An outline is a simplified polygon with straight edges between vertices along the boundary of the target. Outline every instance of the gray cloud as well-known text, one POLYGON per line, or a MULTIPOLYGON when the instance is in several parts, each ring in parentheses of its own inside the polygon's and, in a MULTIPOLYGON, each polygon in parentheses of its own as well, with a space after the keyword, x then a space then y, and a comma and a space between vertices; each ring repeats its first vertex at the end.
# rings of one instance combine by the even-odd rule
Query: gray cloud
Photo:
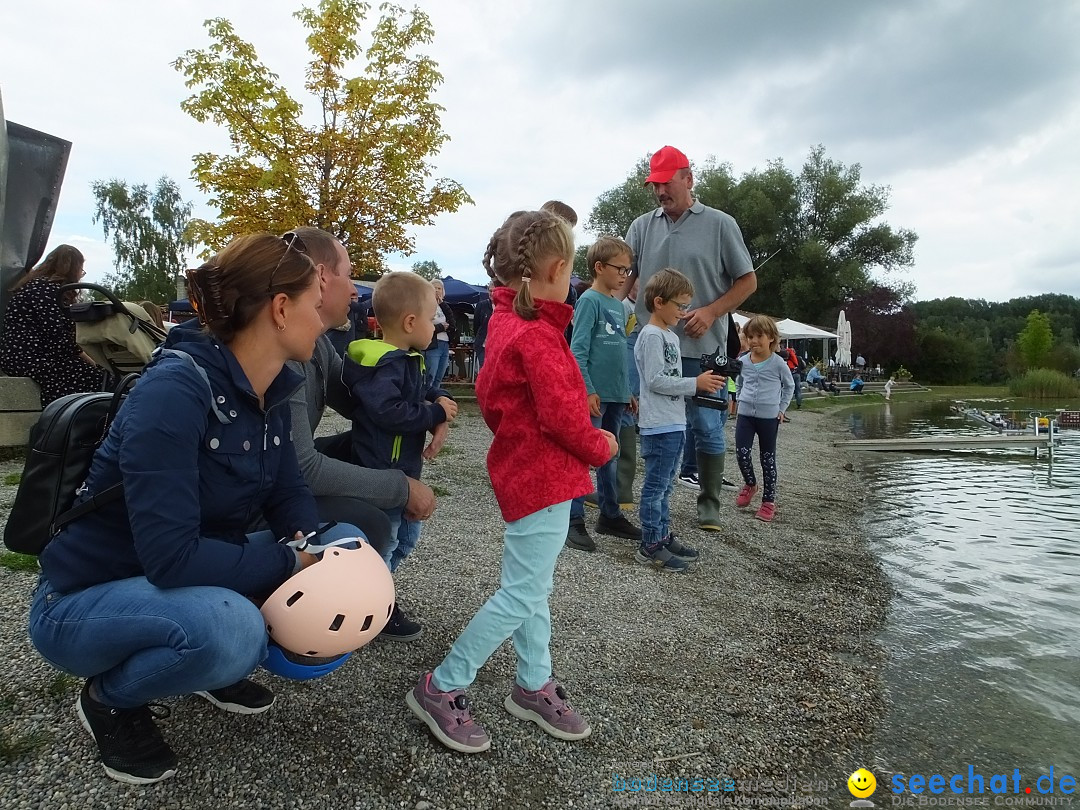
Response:
POLYGON ((572 24, 559 11, 559 2, 545 4, 548 13, 528 15, 517 35, 547 46, 523 49, 523 57, 537 56, 531 70, 550 81, 573 82, 583 75, 620 84, 623 98, 655 115, 688 104, 714 105, 721 116, 734 98, 751 101, 751 114, 737 126, 769 128, 784 155, 804 151, 808 144, 820 142, 841 153, 858 150, 865 160, 897 168, 947 162, 991 144, 1012 140, 1041 126, 1050 112, 1080 96, 1076 78, 1080 57, 1080 7, 1062 0, 1023 5, 1007 0, 963 0, 902 3, 863 2, 797 3, 782 0, 694 3, 663 7, 635 0, 628 2, 594 2, 574 11, 572 24))

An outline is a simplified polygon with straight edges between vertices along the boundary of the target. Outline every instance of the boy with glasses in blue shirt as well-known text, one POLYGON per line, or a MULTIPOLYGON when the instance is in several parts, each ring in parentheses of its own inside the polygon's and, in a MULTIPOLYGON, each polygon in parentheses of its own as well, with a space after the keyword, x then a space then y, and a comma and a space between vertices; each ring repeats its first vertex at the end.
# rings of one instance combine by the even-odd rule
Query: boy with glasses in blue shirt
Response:
MULTIPOLYGON (((578 363, 586 386, 590 415, 593 425, 619 436, 625 409, 636 411, 636 400, 630 393, 627 357, 627 315, 623 303, 613 295, 625 285, 632 263, 632 253, 626 242, 615 236, 602 236, 587 250, 587 261, 594 278, 591 288, 580 296, 575 307, 570 348, 578 363)), ((616 488, 617 455, 596 471, 598 503, 600 512, 596 525, 597 533, 639 541, 642 532, 621 513, 616 488)), ((570 548, 592 552, 596 547, 584 524, 584 498, 577 498, 571 504, 570 521, 566 543, 570 548)))

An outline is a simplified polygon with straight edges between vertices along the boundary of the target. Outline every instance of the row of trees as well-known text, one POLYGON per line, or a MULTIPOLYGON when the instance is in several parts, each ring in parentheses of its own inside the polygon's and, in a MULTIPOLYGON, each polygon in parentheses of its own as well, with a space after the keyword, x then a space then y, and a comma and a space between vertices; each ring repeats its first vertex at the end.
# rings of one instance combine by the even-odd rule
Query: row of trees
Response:
POLYGON ((993 303, 982 300, 952 298, 912 303, 904 309, 914 323, 915 355, 910 367, 920 378, 931 382, 954 383, 1000 383, 1032 369, 1046 368, 1071 375, 1080 367, 1080 299, 1059 293, 1013 299, 1007 302, 993 303))

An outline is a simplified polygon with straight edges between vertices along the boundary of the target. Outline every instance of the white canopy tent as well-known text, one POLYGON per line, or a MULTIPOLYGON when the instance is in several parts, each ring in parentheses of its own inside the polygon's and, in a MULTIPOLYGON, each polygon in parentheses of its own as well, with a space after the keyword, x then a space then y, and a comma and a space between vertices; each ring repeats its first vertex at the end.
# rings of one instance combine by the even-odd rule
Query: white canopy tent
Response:
MULTIPOLYGON (((782 340, 818 339, 823 341, 823 347, 821 357, 825 358, 830 356, 828 340, 838 340, 837 334, 791 319, 777 320, 777 326, 782 340)), ((732 314, 737 324, 741 327, 749 320, 748 316, 736 312, 732 314)))

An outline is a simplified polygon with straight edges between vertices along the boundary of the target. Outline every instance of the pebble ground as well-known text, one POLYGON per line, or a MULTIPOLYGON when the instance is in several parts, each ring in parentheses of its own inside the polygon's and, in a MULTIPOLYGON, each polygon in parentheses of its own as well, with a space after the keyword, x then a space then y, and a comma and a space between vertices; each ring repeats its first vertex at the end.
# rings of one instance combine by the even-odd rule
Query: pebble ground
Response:
MULTIPOLYGON (((260 670, 254 677, 278 694, 273 710, 255 717, 228 715, 195 696, 168 699, 171 714, 160 726, 181 760, 176 778, 143 789, 121 785, 105 777, 92 742, 71 711, 80 683, 53 670, 37 656, 26 635, 26 612, 37 575, 0 568, 0 808, 63 810, 197 808, 473 810, 479 808, 707 807, 765 799, 758 807, 847 806, 846 776, 873 758, 871 734, 882 715, 881 652, 874 639, 884 620, 890 591, 857 520, 864 496, 854 459, 830 445, 836 430, 828 415, 796 410, 780 431, 778 515, 770 525, 729 504, 720 535, 695 529, 693 492, 676 486, 672 506, 676 532, 701 550, 701 559, 687 576, 661 573, 634 562, 632 542, 599 536, 595 554, 565 549, 557 566, 552 604, 554 666, 573 702, 592 722, 593 735, 581 743, 562 743, 506 713, 501 704, 513 679, 515 657, 509 642, 494 654, 470 690, 475 715, 494 738, 491 752, 466 757, 441 748, 402 700, 421 672, 436 665, 465 624, 497 585, 503 525, 483 464, 491 436, 474 406, 465 406, 444 451, 424 472, 441 497, 415 553, 398 574, 398 591, 408 610, 424 622, 424 637, 413 643, 372 643, 333 676, 306 683, 286 682, 260 670), (701 781, 702 793, 629 792, 614 789, 651 777, 701 781)), ((0 486, 0 520, 5 520, 17 488, 0 486)), ((0 463, 0 475, 21 471, 22 461, 0 463)), ((346 427, 342 419, 327 417, 320 432, 346 427)), ((739 479, 730 453, 728 478, 739 479)))

